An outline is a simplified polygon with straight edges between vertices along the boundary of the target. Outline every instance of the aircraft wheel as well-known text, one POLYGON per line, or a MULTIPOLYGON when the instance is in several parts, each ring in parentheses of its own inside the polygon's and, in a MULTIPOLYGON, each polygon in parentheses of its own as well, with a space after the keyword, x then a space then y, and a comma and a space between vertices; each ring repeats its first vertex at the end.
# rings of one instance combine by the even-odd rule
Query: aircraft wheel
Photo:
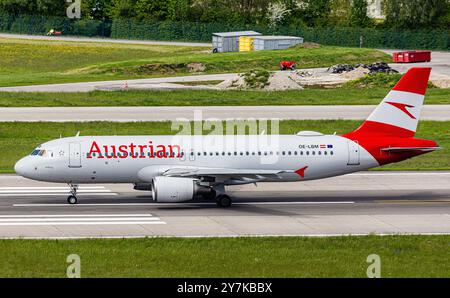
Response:
POLYGON ((76 204, 77 204, 77 198, 75 196, 71 195, 72 196, 69 196, 67 200, 69 204, 73 205, 76 204))
POLYGON ((230 197, 227 195, 223 194, 218 196, 217 196, 216 200, 217 204, 218 207, 227 208, 231 206, 232 205, 232 201, 230 197))

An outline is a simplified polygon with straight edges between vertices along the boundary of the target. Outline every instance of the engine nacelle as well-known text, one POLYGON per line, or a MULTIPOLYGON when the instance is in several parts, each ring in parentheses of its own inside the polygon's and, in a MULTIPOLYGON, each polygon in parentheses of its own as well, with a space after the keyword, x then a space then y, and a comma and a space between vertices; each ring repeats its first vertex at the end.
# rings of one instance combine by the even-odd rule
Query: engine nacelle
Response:
POLYGON ((182 202, 192 200, 196 193, 197 187, 196 179, 188 178, 170 177, 166 177, 158 176, 153 179, 152 184, 152 197, 155 202, 182 202))
POLYGON ((191 200, 196 196, 201 196, 207 199, 211 199, 215 198, 216 194, 215 190, 208 186, 200 185, 197 179, 190 178, 170 177, 156 176, 152 181, 151 188, 153 200, 156 202, 170 202, 174 203, 179 202, 183 202, 191 200))

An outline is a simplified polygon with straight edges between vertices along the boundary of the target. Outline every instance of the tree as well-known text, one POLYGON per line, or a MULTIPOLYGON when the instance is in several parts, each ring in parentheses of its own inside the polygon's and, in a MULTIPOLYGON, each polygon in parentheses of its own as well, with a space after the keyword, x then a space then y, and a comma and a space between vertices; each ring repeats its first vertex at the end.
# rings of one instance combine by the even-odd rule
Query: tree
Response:
POLYGON ((113 0, 83 0, 81 1, 82 7, 82 15, 83 17, 87 17, 91 19, 98 20, 109 19, 111 10, 113 5, 113 0))
POLYGON ((40 15, 49 16, 66 16, 66 10, 67 6, 65 1, 45 0, 36 0, 37 10, 36 12, 40 15))
POLYGON ((11 15, 30 14, 36 14, 37 7, 36 2, 37 1, 23 0, 0 0, 0 11, 11 15))
POLYGON ((294 0, 294 6, 295 8, 292 13, 290 18, 289 23, 300 22, 310 27, 319 27, 329 25, 330 21, 331 6, 332 2, 331 0, 294 0))
POLYGON ((111 19, 128 19, 135 18, 136 16, 136 0, 113 0, 111 7, 108 14, 109 15, 111 19))
POLYGON ((360 27, 367 27, 371 22, 371 21, 367 14, 368 5, 367 0, 353 0, 351 6, 348 20, 348 24, 351 26, 360 27))
POLYGON ((416 29, 421 28, 431 28, 444 25, 441 23, 448 10, 448 0, 397 0, 395 1, 385 1, 384 10, 386 17, 385 26, 392 28, 416 29))
POLYGON ((168 17, 168 9, 167 0, 137 0, 135 8, 135 12, 138 19, 145 19, 164 20, 168 17))
POLYGON ((168 19, 169 19, 173 21, 181 21, 188 20, 190 8, 190 4, 191 4, 189 0, 168 0, 167 7, 167 11, 168 19))
POLYGON ((290 13, 291 10, 287 8, 286 4, 282 2, 277 2, 273 3, 270 3, 267 10, 267 18, 271 27, 275 27, 280 23, 282 22, 286 15, 290 13))

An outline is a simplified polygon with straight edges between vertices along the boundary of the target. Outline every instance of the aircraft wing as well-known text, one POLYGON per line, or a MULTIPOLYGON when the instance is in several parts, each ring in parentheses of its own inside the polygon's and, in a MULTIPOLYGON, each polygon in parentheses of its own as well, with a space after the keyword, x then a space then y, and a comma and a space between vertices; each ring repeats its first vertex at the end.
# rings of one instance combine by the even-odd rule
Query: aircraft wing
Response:
POLYGON ((213 177, 218 178, 215 180, 222 182, 227 181, 234 184, 239 184, 252 183, 269 179, 281 179, 280 174, 289 173, 289 171, 271 170, 247 169, 218 168, 194 167, 189 167, 187 168, 172 168, 168 169, 162 173, 163 176, 176 177, 213 177))

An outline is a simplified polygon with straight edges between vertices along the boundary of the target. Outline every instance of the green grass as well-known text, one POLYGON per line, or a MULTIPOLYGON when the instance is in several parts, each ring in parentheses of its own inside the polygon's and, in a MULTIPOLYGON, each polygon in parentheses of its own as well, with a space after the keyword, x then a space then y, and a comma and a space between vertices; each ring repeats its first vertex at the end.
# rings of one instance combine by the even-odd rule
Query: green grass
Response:
POLYGON ((450 255, 447 253, 450 247, 450 235, 441 236, 380 236, 309 238, 304 237, 276 238, 215 238, 185 239, 175 238, 62 240, 0 240, 0 277, 66 277, 66 257, 71 254, 79 254, 81 261, 81 277, 259 277, 366 277, 367 258, 371 253, 381 256, 381 277, 450 277, 450 255))
POLYGON ((0 56, 2 60, 0 67, 0 86, 9 86, 105 80, 182 75, 188 74, 187 64, 193 62, 205 63, 206 68, 205 73, 243 72, 258 68, 269 70, 277 70, 280 60, 296 60, 300 68, 325 67, 340 63, 370 63, 376 61, 386 61, 390 59, 389 55, 372 49, 347 48, 323 46, 315 49, 295 48, 279 51, 269 51, 211 54, 208 48, 177 46, 141 45, 48 41, 0 39, 0 56))
MULTIPOLYGON (((176 133, 171 131, 169 122, 148 122, 126 123, 102 122, 74 123, 64 123, 42 122, 38 123, 2 122, 0 126, 0 168, 0 172, 7 173, 13 172, 13 166, 17 160, 31 152, 33 148, 42 143, 59 137, 61 133, 64 137, 73 136, 79 131, 84 135, 166 135, 176 133)), ((450 122, 420 121, 418 129, 417 137, 432 139, 437 141, 444 149, 408 160, 378 168, 384 170, 450 170, 450 122)), ((306 121, 280 121, 280 134, 294 134, 301 130, 311 130, 318 131, 328 134, 336 133, 340 134, 352 131, 360 125, 361 121, 333 120, 310 120, 306 121)))
MULTIPOLYGON (((26 85, 33 84, 60 83, 96 80, 103 79, 98 76, 82 72, 81 69, 95 65, 100 65, 132 59, 156 59, 169 56, 174 57, 187 54, 191 55, 205 50, 205 48, 180 46, 142 45, 98 43, 84 42, 41 41, 29 40, 0 39, 0 86, 26 85)), ((103 78, 110 77, 106 74, 103 78)))
MULTIPOLYGON (((340 88, 338 89, 307 89, 299 91, 295 90, 270 92, 266 91, 239 91, 191 90, 161 91, 95 91, 87 93, 20 93, 0 92, 0 107, 22 107, 97 106, 243 106, 266 105, 370 105, 378 105, 388 92, 389 88, 358 89, 350 88, 340 88)), ((450 104, 450 89, 439 89, 428 89, 425 104, 450 104)))
MULTIPOLYGON (((348 82, 344 84, 345 87, 350 88, 373 88, 375 87, 390 88, 394 87, 404 74, 396 73, 389 73, 391 74, 383 73, 374 73, 376 74, 367 75, 361 78, 354 80, 348 82)), ((430 82, 428 82, 428 89, 435 88, 435 86, 430 82)))

